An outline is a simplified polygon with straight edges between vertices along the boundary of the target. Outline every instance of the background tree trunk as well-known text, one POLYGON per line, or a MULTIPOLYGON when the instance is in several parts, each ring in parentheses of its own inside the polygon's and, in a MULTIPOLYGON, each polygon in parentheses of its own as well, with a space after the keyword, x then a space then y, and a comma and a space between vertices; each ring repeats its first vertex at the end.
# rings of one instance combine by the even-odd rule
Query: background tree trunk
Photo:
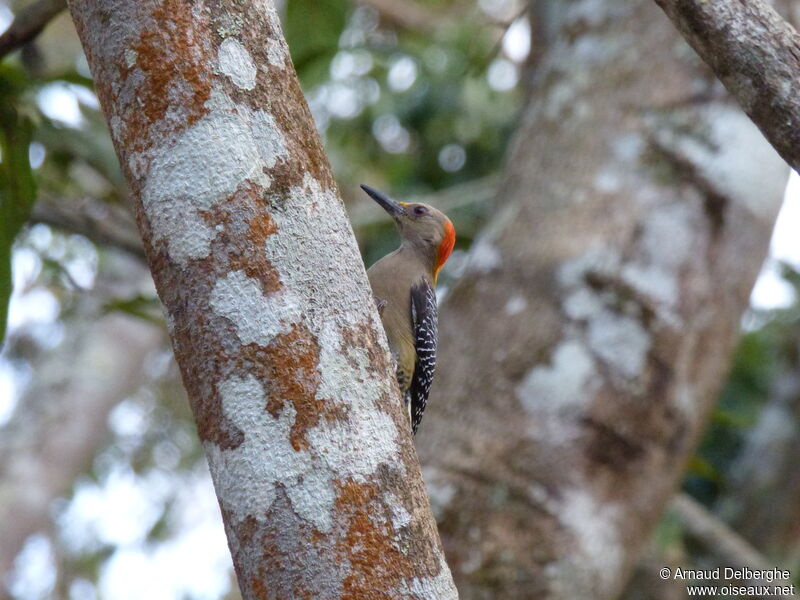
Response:
POLYGON ((145 252, 166 311, 175 352, 210 465, 242 593, 245 598, 455 598, 456 594, 440 546, 363 266, 314 125, 297 82, 274 8, 268 2, 244 2, 233 5, 215 2, 73 0, 70 5, 122 165, 132 190, 145 252))
POLYGON ((767 250, 771 229, 781 201, 788 168, 654 6, 609 0, 560 3, 550 22, 552 44, 538 68, 531 99, 510 154, 505 181, 498 196, 495 220, 471 251, 469 271, 447 297, 440 323, 440 367, 429 410, 416 441, 452 569, 463 598, 610 598, 619 593, 640 550, 673 493, 725 375, 750 291, 767 250))
MULTIPOLYGON (((60 351, 49 354, 38 370, 48 376, 38 378, 19 402, 20 413, 0 430, 0 575, 5 576, 26 539, 35 532, 50 529, 51 501, 67 492, 77 476, 85 470, 108 435, 107 421, 110 411, 144 384, 143 372, 146 361, 163 347, 164 329, 115 312, 96 318, 102 304, 113 296, 120 296, 151 282, 148 273, 138 260, 119 258, 108 261, 99 278, 99 285, 106 293, 96 294, 82 305, 75 322, 69 324, 60 351), (98 377, 98 363, 103 376, 98 377)), ((0 587, 0 598, 6 597, 4 587, 0 587)))

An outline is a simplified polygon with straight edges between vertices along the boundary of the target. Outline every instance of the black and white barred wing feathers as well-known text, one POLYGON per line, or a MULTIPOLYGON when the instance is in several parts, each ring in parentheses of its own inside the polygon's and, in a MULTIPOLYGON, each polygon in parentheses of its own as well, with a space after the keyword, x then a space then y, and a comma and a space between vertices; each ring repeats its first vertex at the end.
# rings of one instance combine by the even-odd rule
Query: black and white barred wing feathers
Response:
POLYGON ((411 288, 411 302, 412 322, 416 353, 416 363, 407 401, 410 402, 409 410, 412 428, 412 432, 416 433, 426 406, 435 370, 437 342, 438 315, 435 291, 429 281, 423 279, 411 288))

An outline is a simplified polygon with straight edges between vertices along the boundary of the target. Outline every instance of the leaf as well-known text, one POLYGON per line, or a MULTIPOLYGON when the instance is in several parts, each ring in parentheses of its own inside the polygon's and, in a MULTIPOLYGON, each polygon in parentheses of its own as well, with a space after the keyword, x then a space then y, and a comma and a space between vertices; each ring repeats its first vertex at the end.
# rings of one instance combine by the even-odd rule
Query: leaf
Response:
POLYGON ((687 470, 688 473, 717 483, 722 481, 723 477, 719 470, 710 462, 699 456, 695 455, 690 461, 687 470))
POLYGON ((12 290, 11 253, 14 240, 29 218, 36 196, 36 186, 29 160, 29 148, 32 137, 33 126, 29 117, 19 112, 16 106, 20 82, 14 72, 4 69, 0 74, 0 150, 2 154, 0 164, 0 345, 4 339, 7 325, 8 306, 12 290))

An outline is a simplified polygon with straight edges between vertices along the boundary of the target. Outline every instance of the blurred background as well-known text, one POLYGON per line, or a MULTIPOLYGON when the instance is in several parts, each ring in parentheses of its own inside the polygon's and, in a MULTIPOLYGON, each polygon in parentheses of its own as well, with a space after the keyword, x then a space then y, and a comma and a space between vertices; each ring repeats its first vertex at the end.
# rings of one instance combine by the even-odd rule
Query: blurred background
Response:
MULTIPOLYGON (((11 274, 0 272, 3 306, 10 295, 0 373, 0 597, 23 599, 215 599, 239 597, 216 500, 164 329, 162 315, 128 207, 127 193, 71 20, 62 10, 36 39, 3 56, 0 64, 1 214, 4 225, 0 259, 12 265, 11 274), (30 205, 30 212, 12 214, 12 206, 30 205)), ((286 0, 279 5, 292 55, 368 265, 398 242, 383 213, 359 193, 358 183, 369 183, 401 199, 431 202, 448 213, 458 229, 458 248, 439 280, 442 297, 464 268, 468 249, 485 222, 519 113, 529 93, 530 71, 537 57, 536 30, 520 0, 361 0, 286 0)), ((772 562, 800 574, 800 300, 800 235, 800 182, 793 174, 772 243, 771 254, 754 289, 731 370, 701 444, 687 470, 682 487, 702 515, 727 525, 772 562)), ((657 530, 652 552, 686 565, 702 565, 719 549, 687 522, 686 514, 670 510, 657 530)), ((32 3, 0 1, 0 32, 32 3)), ((629 597, 638 596, 634 577, 629 597)))

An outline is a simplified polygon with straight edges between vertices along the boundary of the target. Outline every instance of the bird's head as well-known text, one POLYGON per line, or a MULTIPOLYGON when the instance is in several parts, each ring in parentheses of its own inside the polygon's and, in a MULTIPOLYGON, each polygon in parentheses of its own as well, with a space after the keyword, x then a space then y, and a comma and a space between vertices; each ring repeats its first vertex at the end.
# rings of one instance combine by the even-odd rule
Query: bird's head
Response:
POLYGON ((449 218, 440 211, 431 206, 420 203, 407 203, 394 201, 384 194, 366 185, 361 185, 362 189, 379 204, 392 216, 399 230, 403 245, 421 254, 432 266, 432 277, 435 282, 439 272, 451 254, 455 243, 455 230, 449 218))

